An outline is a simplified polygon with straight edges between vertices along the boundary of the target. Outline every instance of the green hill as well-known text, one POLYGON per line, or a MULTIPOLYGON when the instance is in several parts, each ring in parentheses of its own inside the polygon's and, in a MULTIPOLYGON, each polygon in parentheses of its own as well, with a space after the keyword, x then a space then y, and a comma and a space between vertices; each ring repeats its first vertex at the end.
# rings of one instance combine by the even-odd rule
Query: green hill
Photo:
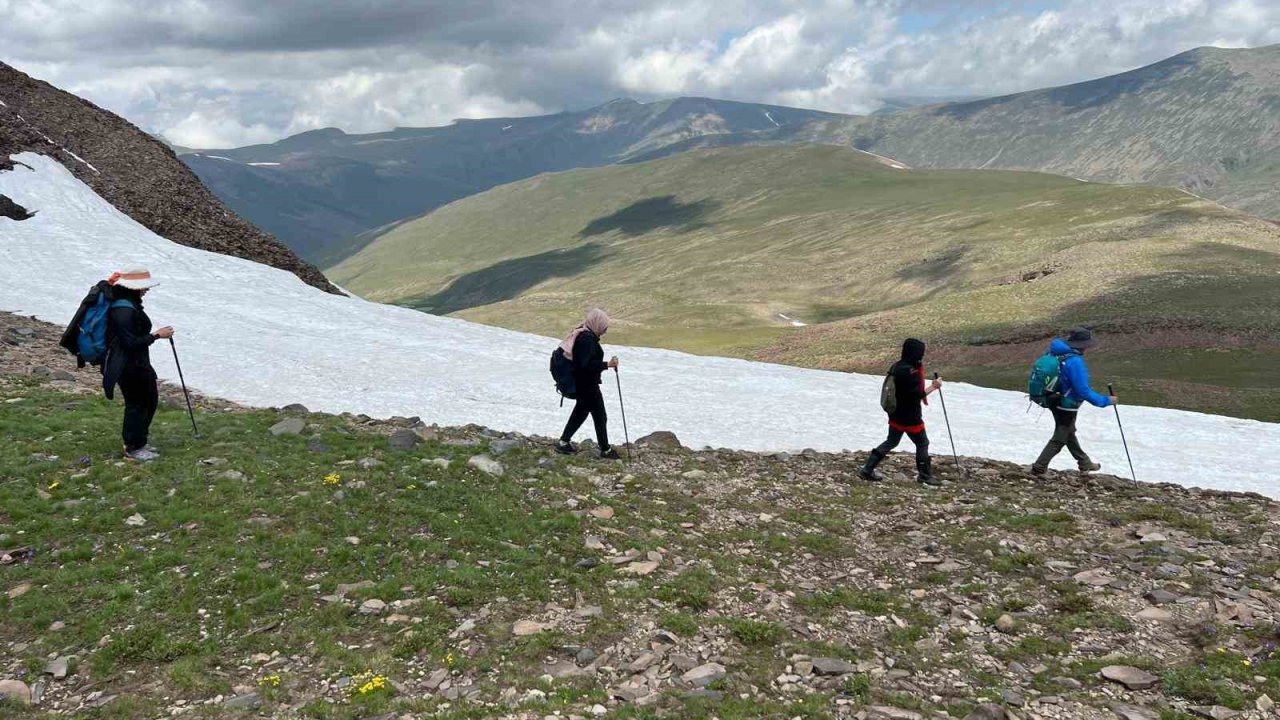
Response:
POLYGON ((1274 418, 1247 388, 1275 386, 1272 370, 1255 366, 1275 359, 1280 288, 1274 280, 1280 233, 1274 225, 1171 189, 1093 184, 1035 173, 959 170, 904 170, 851 148, 788 146, 697 151, 651 162, 542 176, 459 201, 395 229, 328 272, 337 283, 366 297, 522 330, 558 336, 590 305, 603 305, 618 319, 611 341, 762 358, 803 365, 842 369, 877 369, 905 333, 973 352, 950 358, 977 379, 1015 387, 1031 348, 1020 345, 1077 322, 1093 322, 1110 334, 1112 350, 1159 355, 1154 368, 1145 360, 1117 377, 1206 383, 1216 389, 1199 400, 1168 397, 1150 384, 1142 399, 1274 418), (1165 351, 1210 351, 1207 374, 1165 351), (1219 370, 1237 361, 1242 371, 1221 379, 1219 370))

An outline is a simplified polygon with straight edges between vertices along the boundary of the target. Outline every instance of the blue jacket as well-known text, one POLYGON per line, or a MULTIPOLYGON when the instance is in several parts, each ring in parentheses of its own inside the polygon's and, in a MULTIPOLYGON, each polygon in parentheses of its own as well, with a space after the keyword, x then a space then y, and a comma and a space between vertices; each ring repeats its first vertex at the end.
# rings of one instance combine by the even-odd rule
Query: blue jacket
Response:
POLYGON ((1109 397, 1096 392, 1090 387, 1088 369, 1083 357, 1079 352, 1073 349, 1063 339, 1054 339, 1048 348, 1051 354, 1060 358, 1066 356, 1061 365, 1061 387, 1064 398, 1060 407, 1065 410, 1077 410, 1085 401, 1103 409, 1111 404, 1109 397))

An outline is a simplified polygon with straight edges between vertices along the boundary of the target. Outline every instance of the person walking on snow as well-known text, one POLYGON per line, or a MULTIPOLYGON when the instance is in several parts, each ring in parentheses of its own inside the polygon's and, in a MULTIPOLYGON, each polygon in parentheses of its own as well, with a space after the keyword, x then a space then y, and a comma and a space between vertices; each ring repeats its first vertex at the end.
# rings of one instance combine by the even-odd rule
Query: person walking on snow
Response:
POLYGON ((578 431, 589 414, 593 421, 601 458, 616 460, 621 458, 617 452, 609 443, 607 429, 607 415, 601 390, 602 374, 605 370, 618 367, 618 360, 616 356, 605 362, 600 339, 608 330, 610 319, 603 309, 595 308, 588 313, 583 323, 569 333, 560 345, 566 357, 572 363, 572 372, 576 387, 576 402, 556 448, 557 452, 564 454, 574 454, 578 450, 571 442, 573 435, 578 431))
POLYGON ((919 482, 930 485, 942 484, 932 475, 929 442, 922 414, 922 404, 927 404, 927 397, 942 386, 941 379, 935 379, 926 386, 924 359, 926 344, 922 341, 913 338, 904 341, 901 359, 891 367, 889 372, 894 384, 895 403, 889 415, 889 429, 886 441, 871 451, 866 463, 859 474, 862 479, 877 482, 885 478, 875 469, 891 451, 899 445, 904 434, 915 444, 916 456, 917 478, 919 482))
POLYGON ((1102 465, 1093 461, 1079 444, 1076 429, 1077 412, 1085 401, 1102 409, 1117 404, 1118 400, 1115 396, 1108 397, 1094 391, 1090 386, 1088 369, 1083 356, 1097 342, 1091 330, 1083 327, 1070 329, 1066 339, 1056 338, 1051 342, 1048 353, 1059 359, 1059 390, 1048 397, 1048 405, 1054 421, 1054 434, 1030 469, 1034 476, 1044 476, 1051 461, 1066 447, 1075 460, 1081 473, 1099 470, 1102 465))
POLYGON ((158 405, 157 376, 150 362, 149 348, 158 339, 172 338, 174 331, 172 327, 163 327, 152 333, 152 323, 143 309, 142 298, 156 283, 146 269, 135 269, 112 274, 108 280, 114 302, 107 316, 107 354, 102 366, 104 391, 108 399, 113 399, 115 386, 119 386, 125 402, 122 434, 125 458, 146 463, 158 458, 158 452, 148 444, 149 429, 158 405))

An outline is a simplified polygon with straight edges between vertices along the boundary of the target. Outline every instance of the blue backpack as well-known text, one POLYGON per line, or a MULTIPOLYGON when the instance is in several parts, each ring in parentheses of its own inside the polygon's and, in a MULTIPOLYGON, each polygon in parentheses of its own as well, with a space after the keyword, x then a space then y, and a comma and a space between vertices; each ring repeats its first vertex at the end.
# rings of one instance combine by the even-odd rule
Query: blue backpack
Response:
POLYGON ((1061 400, 1064 394, 1061 380, 1062 366, 1072 354, 1057 356, 1049 352, 1034 361, 1028 381, 1028 394, 1031 401, 1044 408, 1048 408, 1056 402, 1061 400))
POLYGON ((110 287, 100 282, 90 292, 82 302, 80 309, 63 338, 62 346, 77 355, 80 364, 100 365, 104 362, 108 348, 107 333, 109 312, 112 308, 123 307, 135 308, 131 301, 126 299, 112 299, 110 295, 110 287))
POLYGON ((557 390, 562 397, 561 404, 565 398, 576 399, 576 382, 573 376, 571 362, 562 349, 558 347, 551 355, 550 364, 550 371, 557 390))

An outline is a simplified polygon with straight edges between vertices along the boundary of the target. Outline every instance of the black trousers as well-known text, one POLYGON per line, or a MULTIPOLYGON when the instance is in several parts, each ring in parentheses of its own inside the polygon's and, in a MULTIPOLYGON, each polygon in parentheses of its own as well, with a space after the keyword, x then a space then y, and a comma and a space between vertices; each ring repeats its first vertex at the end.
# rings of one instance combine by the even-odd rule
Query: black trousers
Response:
POLYGON ((122 434, 123 443, 127 451, 137 450, 147 444, 150 426, 153 420, 158 404, 157 376, 152 368, 128 368, 121 377, 118 384, 125 403, 122 434))
POLYGON ((584 423, 589 414, 592 418, 594 425, 597 442, 601 449, 609 447, 607 428, 607 414, 603 397, 599 385, 589 384, 579 384, 577 399, 566 426, 560 438, 568 443, 584 423))
POLYGON ((926 431, 922 429, 918 432, 910 433, 890 427, 887 440, 871 451, 866 466, 867 471, 873 470, 887 455, 899 445, 905 434, 915 445, 917 470, 920 475, 927 477, 931 475, 931 461, 929 453, 929 440, 926 431))
POLYGON ((1038 471, 1042 471, 1047 469, 1051 462, 1065 446, 1076 461, 1079 468, 1086 468, 1092 464, 1092 460, 1080 445, 1077 437, 1076 424, 1078 412, 1063 410, 1057 407, 1050 407, 1055 426, 1053 435, 1032 467, 1038 471))

